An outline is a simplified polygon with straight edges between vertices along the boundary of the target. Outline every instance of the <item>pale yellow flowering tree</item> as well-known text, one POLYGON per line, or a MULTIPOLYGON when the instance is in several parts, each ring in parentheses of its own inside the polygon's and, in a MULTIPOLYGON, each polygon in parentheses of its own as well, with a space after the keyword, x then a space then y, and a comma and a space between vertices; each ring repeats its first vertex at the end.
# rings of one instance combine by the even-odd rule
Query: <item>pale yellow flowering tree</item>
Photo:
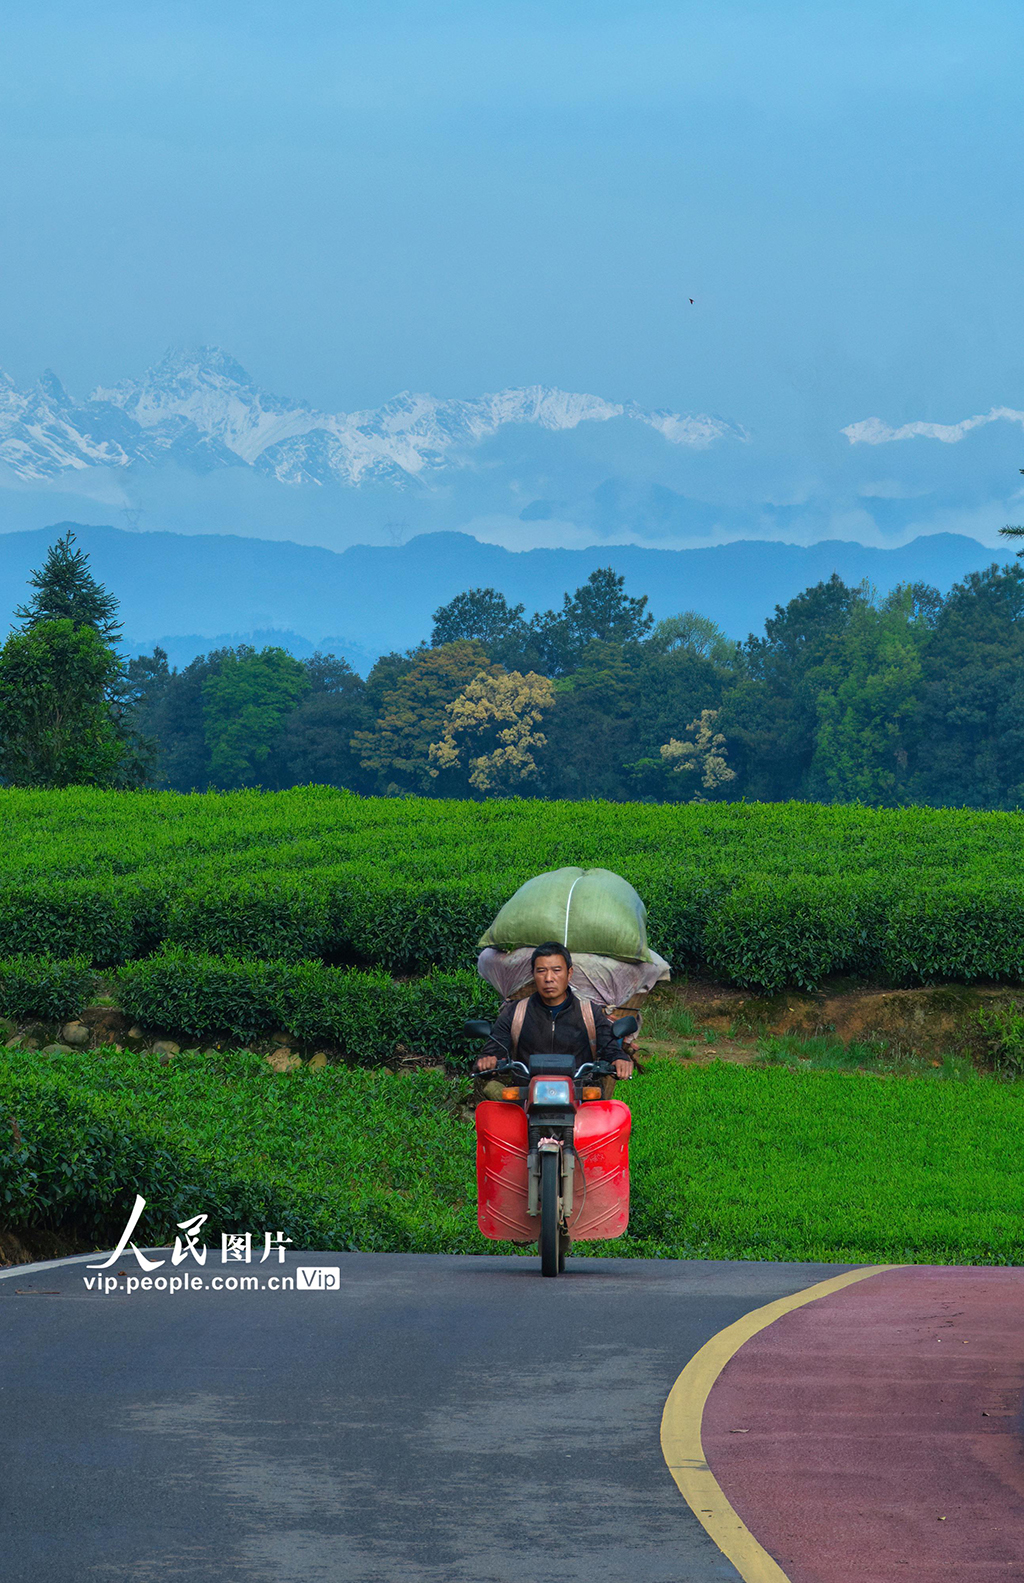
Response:
MULTIPOLYGON (((735 778, 735 772, 726 763, 726 737, 713 729, 720 711, 706 709, 685 729, 696 734, 694 740, 689 742, 672 739, 660 748, 661 756, 672 765, 673 773, 700 772, 701 785, 706 790, 714 790, 735 778)), ((698 791, 692 801, 707 801, 698 791)))
POLYGON ((461 768, 465 756, 471 786, 486 794, 507 794, 518 789, 537 774, 534 752, 546 745, 546 737, 536 729, 555 698, 551 680, 532 671, 525 675, 515 671, 508 673, 479 673, 446 708, 444 733, 440 741, 429 747, 430 773, 436 777, 442 770, 461 768))

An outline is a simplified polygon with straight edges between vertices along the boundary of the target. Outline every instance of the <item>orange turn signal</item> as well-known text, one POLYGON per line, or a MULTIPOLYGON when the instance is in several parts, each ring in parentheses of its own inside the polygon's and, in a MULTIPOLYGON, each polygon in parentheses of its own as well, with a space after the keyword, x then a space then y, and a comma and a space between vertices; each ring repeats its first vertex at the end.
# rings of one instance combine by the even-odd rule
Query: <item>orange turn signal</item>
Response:
POLYGON ((582 1088, 582 1100, 587 1101, 600 1100, 602 1091, 601 1088, 596 1086, 586 1086, 582 1088))
POLYGON ((502 1099, 507 1101, 519 1099, 519 1088, 507 1087, 502 1090, 502 1099))

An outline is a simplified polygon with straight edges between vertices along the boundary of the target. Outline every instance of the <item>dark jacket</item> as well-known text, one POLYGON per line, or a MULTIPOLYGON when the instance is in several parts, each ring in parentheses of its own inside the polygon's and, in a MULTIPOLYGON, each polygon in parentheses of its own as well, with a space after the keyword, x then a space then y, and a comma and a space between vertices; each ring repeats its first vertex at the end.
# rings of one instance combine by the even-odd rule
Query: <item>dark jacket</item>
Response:
MULTIPOLYGON (((526 1062, 532 1054, 571 1054, 577 1056, 579 1065, 591 1058, 589 1038, 577 997, 570 991, 569 1001, 560 1008, 549 1009, 536 991, 530 997, 518 1045, 517 1057, 526 1062)), ((499 1061, 511 1054, 511 1024, 516 1002, 509 1001, 504 1004, 481 1056, 495 1056, 499 1061)), ((598 1059, 613 1061, 623 1054, 612 1034, 611 1024, 603 1009, 596 1003, 592 1003, 594 1016, 598 1059)))

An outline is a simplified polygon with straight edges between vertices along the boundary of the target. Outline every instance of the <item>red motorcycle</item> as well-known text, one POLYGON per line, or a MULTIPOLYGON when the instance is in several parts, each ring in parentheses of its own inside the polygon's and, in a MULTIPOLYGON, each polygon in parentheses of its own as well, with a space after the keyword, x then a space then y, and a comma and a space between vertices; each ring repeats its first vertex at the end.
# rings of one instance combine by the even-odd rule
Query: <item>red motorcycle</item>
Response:
MULTIPOLYGON (((525 1245, 539 1243, 542 1276, 554 1277, 563 1271, 570 1242, 616 1238, 626 1231, 629 1212, 628 1146, 631 1123, 629 1107, 616 1100, 603 1100, 598 1078, 615 1074, 611 1062, 589 1060, 578 1066, 572 1055, 537 1054, 526 1063, 509 1059, 498 1062, 493 1074, 506 1082, 501 1100, 484 1100, 476 1107, 478 1226, 485 1238, 525 1245)), ((637 1019, 623 1016, 612 1025, 618 1042, 637 1030, 637 1019)), ((464 1025, 469 1037, 489 1039, 493 1025, 475 1020, 464 1025)))

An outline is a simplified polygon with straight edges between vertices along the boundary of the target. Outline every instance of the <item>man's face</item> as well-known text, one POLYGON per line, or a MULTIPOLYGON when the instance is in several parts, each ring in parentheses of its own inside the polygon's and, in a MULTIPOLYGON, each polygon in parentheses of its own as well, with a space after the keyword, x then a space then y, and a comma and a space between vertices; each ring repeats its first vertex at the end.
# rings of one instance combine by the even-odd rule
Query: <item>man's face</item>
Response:
POLYGON ((559 955, 539 957, 534 966, 534 981, 536 989, 544 1003, 548 1005, 558 1005, 566 999, 569 981, 572 975, 572 969, 567 966, 564 959, 559 955))

